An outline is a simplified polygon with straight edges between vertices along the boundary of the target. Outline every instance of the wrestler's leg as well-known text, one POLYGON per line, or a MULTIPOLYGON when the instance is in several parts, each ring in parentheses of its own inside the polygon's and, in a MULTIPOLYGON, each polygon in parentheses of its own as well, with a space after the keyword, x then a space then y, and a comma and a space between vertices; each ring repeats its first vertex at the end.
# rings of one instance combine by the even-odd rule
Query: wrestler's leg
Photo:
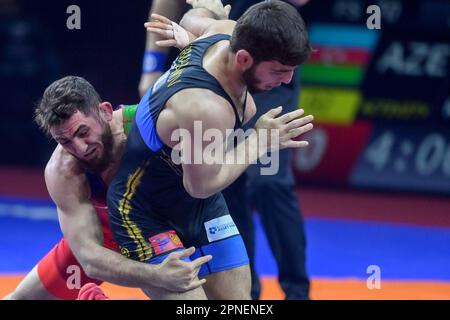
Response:
POLYGON ((251 289, 251 276, 248 256, 240 233, 236 235, 206 244, 197 249, 196 253, 190 258, 194 259, 199 256, 212 255, 212 259, 200 268, 199 277, 207 280, 203 287, 208 299, 219 300, 247 300, 251 299, 250 291, 251 289))
POLYGON ((245 265, 240 267, 216 273, 213 273, 203 277, 208 280, 203 286, 208 298, 212 300, 250 300, 251 278, 249 265, 245 265))
MULTIPOLYGON (((207 298, 204 291, 202 287, 195 288, 195 289, 184 292, 174 292, 168 291, 162 288, 152 287, 154 288, 141 288, 144 293, 153 300, 206 300, 207 298)), ((166 259, 170 252, 163 252, 146 263, 156 264, 160 263, 166 259)), ((163 239, 165 236, 165 232, 155 236, 152 238, 156 238, 163 239)), ((166 248, 175 248, 175 245, 171 246, 170 242, 165 244, 166 248)), ((173 252, 183 250, 180 243, 177 249, 170 251, 173 252)), ((183 258, 181 259, 190 262, 190 258, 183 258)), ((172 234, 175 235, 175 233, 172 234)))
POLYGON ((101 281, 89 278, 84 272, 82 267, 76 259, 71 250, 66 240, 62 239, 33 269, 22 281, 12 293, 5 297, 5 299, 35 299, 39 300, 52 299, 73 300, 77 298, 80 289, 84 284, 92 282, 98 285, 102 283, 101 281))
POLYGON ((207 297, 202 287, 197 288, 189 291, 183 292, 171 292, 161 288, 147 288, 142 290, 145 294, 153 300, 206 300, 207 297))
POLYGON ((39 277, 37 269, 38 269, 37 264, 26 276, 19 284, 13 292, 3 298, 7 300, 48 300, 59 299, 51 294, 44 286, 42 282, 39 277))

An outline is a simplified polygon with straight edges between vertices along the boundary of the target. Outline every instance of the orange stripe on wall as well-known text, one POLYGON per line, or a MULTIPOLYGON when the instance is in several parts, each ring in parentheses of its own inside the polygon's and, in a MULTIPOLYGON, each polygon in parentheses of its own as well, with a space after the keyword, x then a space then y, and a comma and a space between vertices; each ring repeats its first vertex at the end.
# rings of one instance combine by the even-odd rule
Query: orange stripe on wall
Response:
MULTIPOLYGON (((405 281, 381 280, 381 289, 368 289, 365 280, 355 279, 312 278, 311 287, 311 299, 318 300, 450 300, 450 283, 446 282, 420 281, 405 281)), ((276 278, 263 278, 262 299, 282 299, 284 296, 276 278)))
MULTIPOLYGON (((380 289, 369 290, 366 286, 366 282, 358 279, 341 279, 313 278, 311 286, 311 298, 315 300, 390 300, 394 299, 403 300, 450 300, 450 283, 446 282, 420 281, 404 281, 382 280, 380 289)), ((110 298, 115 299, 146 299, 146 297, 139 289, 120 287, 108 283, 102 285, 103 289, 110 298)), ((276 278, 266 277, 262 279, 262 294, 261 298, 265 300, 269 299, 274 300, 283 299, 284 295, 280 287, 276 278)), ((18 285, 23 276, 0 276, 0 298, 9 293, 18 285)))

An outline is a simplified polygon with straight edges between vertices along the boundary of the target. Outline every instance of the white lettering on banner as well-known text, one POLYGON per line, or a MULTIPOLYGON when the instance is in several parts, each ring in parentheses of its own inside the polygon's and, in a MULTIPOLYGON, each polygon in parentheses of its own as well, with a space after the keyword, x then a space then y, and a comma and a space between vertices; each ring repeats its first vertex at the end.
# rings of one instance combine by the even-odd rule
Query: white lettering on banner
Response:
POLYGON ((377 71, 382 74, 383 74, 390 70, 400 75, 413 76, 444 77, 447 75, 448 64, 450 56, 450 45, 443 43, 430 44, 422 42, 411 42, 406 45, 404 45, 396 40, 388 47, 379 60, 377 64, 377 71))

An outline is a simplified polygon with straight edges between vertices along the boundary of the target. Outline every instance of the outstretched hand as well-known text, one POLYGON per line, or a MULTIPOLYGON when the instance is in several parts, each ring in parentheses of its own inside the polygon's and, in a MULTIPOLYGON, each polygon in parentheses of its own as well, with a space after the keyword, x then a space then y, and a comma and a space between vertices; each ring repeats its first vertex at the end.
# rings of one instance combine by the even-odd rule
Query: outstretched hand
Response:
POLYGON ((161 282, 157 284, 158 286, 174 292, 182 292, 192 290, 202 285, 206 282, 206 279, 198 279, 198 273, 202 265, 212 259, 212 255, 203 256, 198 258, 193 261, 189 262, 182 260, 182 258, 186 258, 192 255, 195 251, 194 247, 187 248, 188 249, 171 253, 160 265, 161 277, 161 282))
POLYGON ((296 140, 297 137, 309 131, 313 128, 313 116, 310 115, 298 118, 304 114, 304 109, 298 109, 296 110, 277 117, 282 111, 282 107, 281 107, 271 109, 260 117, 255 125, 255 129, 258 130, 267 135, 267 139, 264 139, 264 143, 267 144, 267 150, 272 151, 288 148, 296 148, 309 146, 307 141, 300 141, 296 140))
POLYGON ((176 47, 181 50, 185 47, 196 38, 193 34, 189 32, 179 25, 164 16, 157 14, 152 14, 151 17, 152 21, 144 23, 144 27, 148 30, 147 31, 155 33, 161 36, 164 40, 156 41, 156 45, 163 47, 176 47))

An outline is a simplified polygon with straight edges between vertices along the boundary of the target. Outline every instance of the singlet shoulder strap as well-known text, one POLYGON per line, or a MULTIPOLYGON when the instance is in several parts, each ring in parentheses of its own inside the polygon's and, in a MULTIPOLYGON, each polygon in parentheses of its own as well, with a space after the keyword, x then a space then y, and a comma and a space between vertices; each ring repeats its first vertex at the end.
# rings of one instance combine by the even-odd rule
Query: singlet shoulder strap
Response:
MULTIPOLYGON (((235 116, 236 121, 235 122, 235 129, 241 127, 244 119, 245 110, 246 106, 247 95, 247 91, 246 91, 243 110, 243 118, 241 119, 238 112, 237 108, 235 104, 227 92, 223 88, 216 78, 211 75, 205 71, 211 79, 211 80, 217 84, 216 89, 214 91, 226 99, 231 105, 233 109, 235 116)), ((204 51, 199 54, 199 64, 204 70, 203 63, 203 59, 204 55, 209 47, 214 44, 220 41, 226 40, 230 40, 231 35, 225 34, 217 34, 192 42, 196 46, 202 46, 204 51), (204 46, 206 43, 206 47, 204 46)))

